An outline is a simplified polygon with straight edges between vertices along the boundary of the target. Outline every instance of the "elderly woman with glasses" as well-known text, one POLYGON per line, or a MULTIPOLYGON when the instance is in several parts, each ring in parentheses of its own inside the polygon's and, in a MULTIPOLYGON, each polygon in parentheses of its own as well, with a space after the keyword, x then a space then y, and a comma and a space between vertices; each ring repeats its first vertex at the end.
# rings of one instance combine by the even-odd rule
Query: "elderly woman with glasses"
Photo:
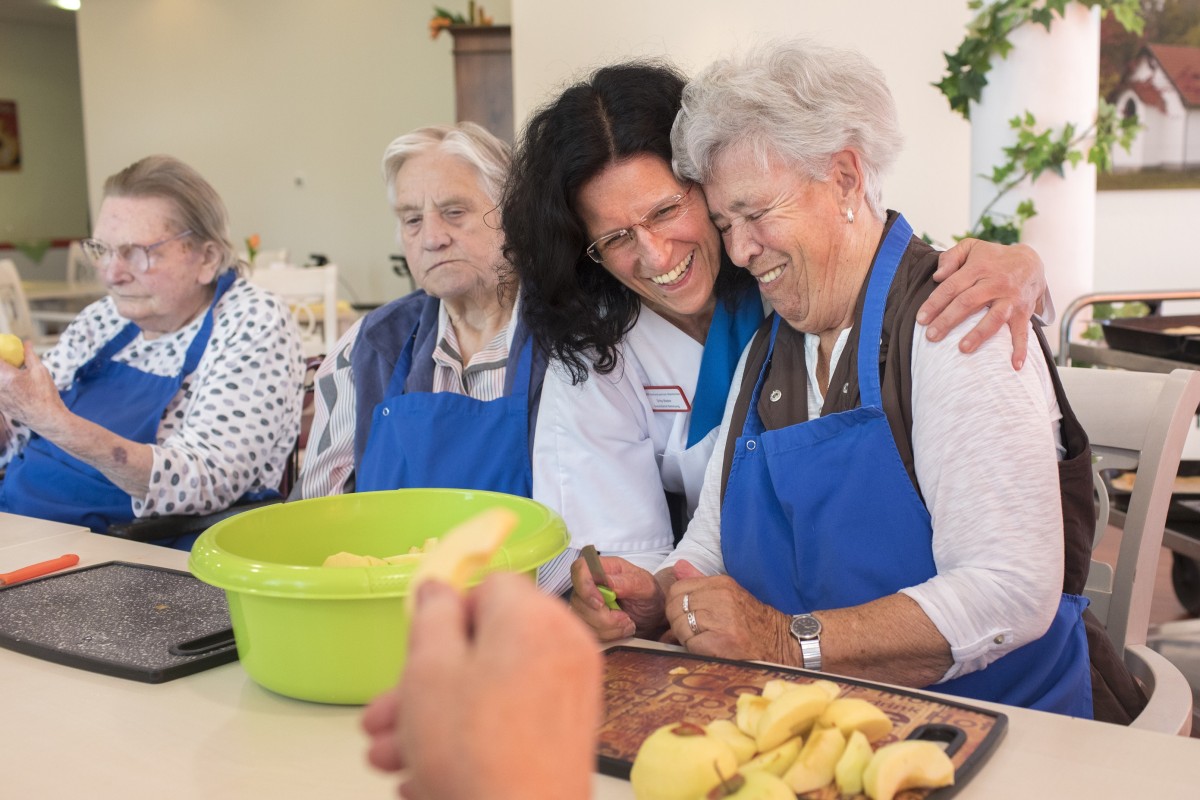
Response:
MULTIPOLYGON (((503 203, 506 254, 521 280, 526 323, 555 358, 545 380, 534 450, 535 497, 562 513, 572 535, 572 547, 542 570, 541 581, 552 590, 565 590, 573 580, 591 597, 593 582, 576 558, 587 543, 649 569, 657 565, 694 511, 737 358, 763 317, 763 303, 752 275, 731 265, 709 216, 702 189, 672 174, 670 133, 685 81, 670 67, 652 62, 609 65, 569 88, 534 115, 523 134, 503 203)), ((968 351, 1013 317, 1014 361, 1023 358, 1026 323, 1044 289, 1040 260, 1029 248, 967 242, 946 254, 946 274, 965 259, 968 265, 945 282, 926 310, 949 309, 929 326, 935 339, 984 304, 991 308, 979 327, 961 341, 968 351)))
POLYGON ((109 295, 82 311, 43 360, 26 343, 22 370, 0 362, 0 466, 7 467, 0 483, 0 511, 79 524, 99 531, 134 518, 168 514, 199 515, 224 509, 242 498, 264 496, 277 490, 299 429, 303 363, 299 336, 286 305, 246 281, 230 238, 226 207, 212 186, 191 167, 169 156, 149 156, 108 178, 93 237, 82 244, 109 295))
POLYGON ((1084 717, 1094 715, 1083 592, 1093 521, 1090 457, 1086 436, 1068 406, 1042 336, 1021 369, 1012 369, 1006 332, 967 356, 957 346, 961 332, 931 343, 917 311, 933 289, 939 254, 917 237, 903 216, 882 206, 881 181, 901 149, 896 111, 882 72, 856 53, 793 41, 756 48, 746 57, 715 62, 687 86, 672 138, 679 173, 703 185, 711 217, 733 262, 756 281, 775 312, 760 328, 738 366, 695 517, 682 542, 654 576, 626 569, 612 581, 623 611, 604 610, 594 595, 586 617, 606 637, 669 630, 689 651, 732 658, 765 660, 1084 717))
POLYGON ((295 497, 308 498, 347 492, 419 487, 447 487, 497 491, 529 497, 533 489, 529 449, 546 360, 519 319, 519 297, 503 258, 497 201, 509 164, 509 146, 475 123, 420 128, 395 139, 384 152, 383 171, 389 202, 397 219, 398 239, 419 290, 373 311, 345 334, 318 371, 314 422, 295 497))

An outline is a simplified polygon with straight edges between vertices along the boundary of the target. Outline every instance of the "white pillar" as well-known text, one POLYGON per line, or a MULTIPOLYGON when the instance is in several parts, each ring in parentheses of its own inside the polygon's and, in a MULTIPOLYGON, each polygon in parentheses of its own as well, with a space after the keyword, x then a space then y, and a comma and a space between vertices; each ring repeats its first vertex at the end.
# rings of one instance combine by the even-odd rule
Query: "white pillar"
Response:
MULTIPOLYGON (((1024 24, 1009 36, 1013 46, 1006 59, 994 62, 980 102, 971 106, 972 163, 971 218, 973 222, 996 194, 994 186, 979 174, 991 175, 992 168, 1004 160, 1002 148, 1015 142, 1015 134, 1007 121, 1028 111, 1035 116, 1038 130, 1059 129, 1070 121, 1082 132, 1093 123, 1098 108, 1099 36, 1099 12, 1071 2, 1063 18, 1055 17, 1049 31, 1037 24, 1024 24)), ((1083 160, 1077 167, 1065 166, 1064 179, 1049 171, 1031 185, 1027 180, 998 202, 991 212, 1012 213, 1021 200, 1029 198, 1035 202, 1037 215, 1025 224, 1022 241, 1036 249, 1043 262, 1056 308, 1061 312, 1076 298, 1093 290, 1094 275, 1096 170, 1083 160)), ((1057 343, 1057 324, 1046 330, 1050 343, 1057 343)))

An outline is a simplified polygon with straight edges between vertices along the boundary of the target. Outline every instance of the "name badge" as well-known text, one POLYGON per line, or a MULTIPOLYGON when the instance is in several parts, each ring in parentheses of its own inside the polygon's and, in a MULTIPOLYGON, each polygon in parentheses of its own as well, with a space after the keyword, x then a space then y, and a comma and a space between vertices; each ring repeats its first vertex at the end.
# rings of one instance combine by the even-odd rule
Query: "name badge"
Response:
POLYGON ((683 390, 677 386, 644 386, 644 390, 650 402, 652 409, 655 413, 662 412, 687 412, 691 411, 691 406, 683 390))

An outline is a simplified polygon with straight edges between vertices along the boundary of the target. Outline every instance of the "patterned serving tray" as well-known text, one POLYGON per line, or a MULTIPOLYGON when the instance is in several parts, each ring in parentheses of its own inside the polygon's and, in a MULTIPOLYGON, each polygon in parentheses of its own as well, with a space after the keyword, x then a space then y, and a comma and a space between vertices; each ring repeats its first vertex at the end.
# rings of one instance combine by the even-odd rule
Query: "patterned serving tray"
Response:
MULTIPOLYGON (((955 785, 934 791, 917 790, 901 793, 897 798, 948 798, 962 787, 990 754, 1006 731, 1007 717, 1001 713, 908 690, 797 669, 710 658, 682 652, 619 646, 605 650, 604 717, 599 731, 598 768, 604 774, 627 779, 636 753, 644 739, 657 728, 675 722, 688 721, 703 725, 717 718, 735 719, 737 695, 747 692, 759 693, 767 681, 779 678, 802 683, 817 680, 833 680, 842 687, 842 697, 859 697, 875 704, 893 720, 894 731, 875 746, 903 739, 918 738, 943 742, 956 768, 955 785)), ((825 791, 804 795, 815 800, 833 800, 839 796, 832 786, 825 791)))

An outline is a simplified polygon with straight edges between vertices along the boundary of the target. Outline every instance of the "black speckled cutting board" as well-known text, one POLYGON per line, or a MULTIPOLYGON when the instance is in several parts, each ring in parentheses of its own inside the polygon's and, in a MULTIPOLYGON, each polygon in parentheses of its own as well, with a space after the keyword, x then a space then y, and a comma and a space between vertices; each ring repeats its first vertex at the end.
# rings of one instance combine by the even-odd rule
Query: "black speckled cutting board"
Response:
POLYGON ((123 678, 152 683, 165 682, 237 659, 224 592, 182 571, 125 562, 108 562, 0 588, 0 646, 61 664, 123 678), (177 649, 204 637, 212 637, 210 642, 177 649))

